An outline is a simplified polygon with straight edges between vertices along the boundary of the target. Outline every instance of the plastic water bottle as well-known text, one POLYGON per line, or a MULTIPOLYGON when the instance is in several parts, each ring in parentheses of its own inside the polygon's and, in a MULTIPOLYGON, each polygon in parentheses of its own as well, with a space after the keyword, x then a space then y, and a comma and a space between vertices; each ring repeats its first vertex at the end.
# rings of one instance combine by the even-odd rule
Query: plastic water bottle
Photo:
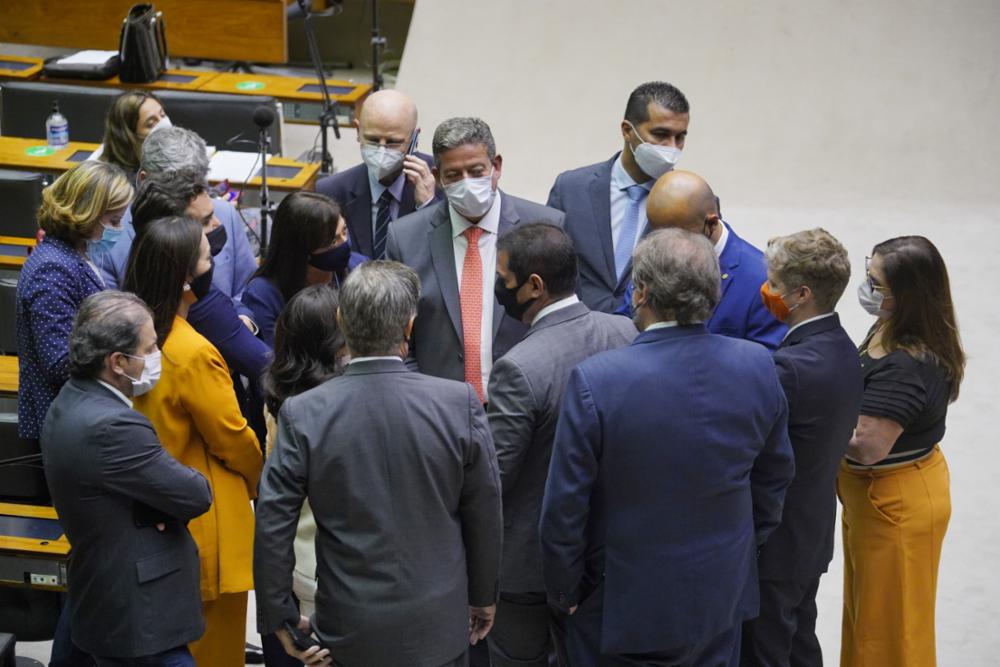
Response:
POLYGON ((48 145, 53 148, 62 148, 68 145, 69 141, 69 129, 67 119, 60 113, 58 102, 54 100, 52 110, 52 114, 46 119, 46 135, 48 145))

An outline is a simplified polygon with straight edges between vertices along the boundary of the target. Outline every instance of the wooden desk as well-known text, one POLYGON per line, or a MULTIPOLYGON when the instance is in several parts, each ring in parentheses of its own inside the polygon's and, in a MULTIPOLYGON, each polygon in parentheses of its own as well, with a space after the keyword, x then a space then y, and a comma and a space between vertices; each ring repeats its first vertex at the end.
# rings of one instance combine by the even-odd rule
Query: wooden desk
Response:
POLYGON ((0 236, 0 269, 11 270, 20 270, 27 258, 29 252, 36 244, 35 238, 27 238, 0 236))
POLYGON ((43 63, 43 59, 30 57, 10 55, 0 55, 0 79, 21 80, 30 80, 38 77, 42 69, 43 63))
MULTIPOLYGON (((43 140, 0 136, 0 167, 27 169, 34 171, 53 172, 61 173, 72 167, 98 148, 99 144, 80 142, 70 142, 66 148, 50 151, 43 140), (69 159, 74 156, 78 157, 77 162, 69 159)), ((311 189, 320 168, 320 163, 304 163, 281 157, 274 156, 268 162, 268 166, 283 167, 300 167, 299 172, 291 178, 268 177, 269 187, 281 191, 295 191, 301 189, 311 189)), ((254 178, 248 183, 252 186, 261 184, 259 178, 254 178)))
POLYGON ((117 75, 109 79, 103 80, 68 79, 42 76, 40 82, 73 85, 81 85, 117 88, 137 88, 155 90, 173 90, 196 91, 217 76, 219 72, 178 69, 176 70, 167 70, 163 76, 156 81, 147 84, 123 83, 117 75))
MULTIPOLYGON (((283 101, 322 103, 322 95, 318 88, 320 82, 315 78, 236 73, 220 73, 200 87, 199 91, 222 93, 256 95, 268 95, 283 101)), ((340 80, 328 80, 327 85, 332 99, 341 105, 354 108, 356 115, 360 110, 360 106, 371 91, 372 86, 340 80)), ((286 121, 295 121, 286 116, 286 121)))
MULTIPOLYGON (((163 13, 169 53, 173 57, 189 57, 228 61, 283 63, 287 62, 287 25, 285 0, 214 0, 210 4, 188 0, 157 0, 155 7, 163 13)), ((0 4, 0 42, 43 45, 69 48, 114 50, 118 49, 121 26, 135 0, 85 0, 81 2, 62 1, 57 3, 11 0, 3 0, 0 4)))
POLYGON ((0 521, 14 534, 0 535, 0 585, 23 587, 44 590, 65 591, 67 584, 68 562, 71 546, 58 523, 58 516, 53 507, 0 503, 0 521), (44 531, 31 537, 25 536, 40 528, 44 531), (32 523, 30 531, 24 532, 24 523, 32 523))
POLYGON ((0 355, 0 396, 7 397, 16 397, 19 385, 18 376, 18 359, 16 356, 0 355))

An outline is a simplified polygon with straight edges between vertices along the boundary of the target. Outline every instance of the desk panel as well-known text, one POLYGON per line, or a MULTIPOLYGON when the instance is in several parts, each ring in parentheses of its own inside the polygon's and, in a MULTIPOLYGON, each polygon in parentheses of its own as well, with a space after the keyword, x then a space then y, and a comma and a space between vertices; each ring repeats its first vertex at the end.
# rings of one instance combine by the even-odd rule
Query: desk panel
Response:
POLYGON ((167 70, 161 78, 156 81, 147 84, 123 83, 117 75, 111 78, 103 80, 71 79, 42 76, 40 82, 73 85, 80 85, 128 89, 134 88, 154 90, 171 90, 196 91, 217 76, 219 72, 178 69, 176 70, 167 70))
POLYGON ((4 355, 0 355, 0 396, 9 397, 17 395, 19 383, 18 382, 18 359, 16 356, 4 355))
MULTIPOLYGON (((268 95, 283 101, 314 102, 322 102, 322 96, 319 90, 319 82, 316 78, 236 73, 221 73, 198 89, 205 92, 259 95, 268 95)), ((361 104, 371 91, 371 85, 339 80, 328 80, 327 85, 332 99, 341 105, 354 108, 359 112, 361 104)))

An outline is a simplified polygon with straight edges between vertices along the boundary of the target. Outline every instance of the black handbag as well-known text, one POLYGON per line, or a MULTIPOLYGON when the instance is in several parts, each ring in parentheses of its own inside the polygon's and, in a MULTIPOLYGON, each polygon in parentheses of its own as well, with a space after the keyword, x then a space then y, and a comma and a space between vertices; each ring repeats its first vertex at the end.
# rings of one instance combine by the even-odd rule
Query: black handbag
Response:
POLYGON ((162 12, 157 12, 152 4, 144 3, 133 6, 124 20, 120 36, 119 53, 119 79, 125 83, 149 83, 159 78, 166 71, 167 61, 167 45, 162 12))

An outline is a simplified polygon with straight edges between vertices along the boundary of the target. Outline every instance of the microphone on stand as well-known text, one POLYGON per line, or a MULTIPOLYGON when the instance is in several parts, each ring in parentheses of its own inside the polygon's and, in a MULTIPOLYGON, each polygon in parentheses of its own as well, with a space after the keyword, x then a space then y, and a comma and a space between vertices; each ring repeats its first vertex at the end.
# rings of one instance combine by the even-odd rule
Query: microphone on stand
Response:
POLYGON ((267 158, 270 146, 270 136, 268 130, 275 120, 275 113, 268 105, 260 105, 253 112, 253 122, 259 129, 259 148, 261 159, 260 220, 260 252, 261 260, 265 257, 269 238, 268 229, 269 219, 272 213, 267 182, 267 158))

